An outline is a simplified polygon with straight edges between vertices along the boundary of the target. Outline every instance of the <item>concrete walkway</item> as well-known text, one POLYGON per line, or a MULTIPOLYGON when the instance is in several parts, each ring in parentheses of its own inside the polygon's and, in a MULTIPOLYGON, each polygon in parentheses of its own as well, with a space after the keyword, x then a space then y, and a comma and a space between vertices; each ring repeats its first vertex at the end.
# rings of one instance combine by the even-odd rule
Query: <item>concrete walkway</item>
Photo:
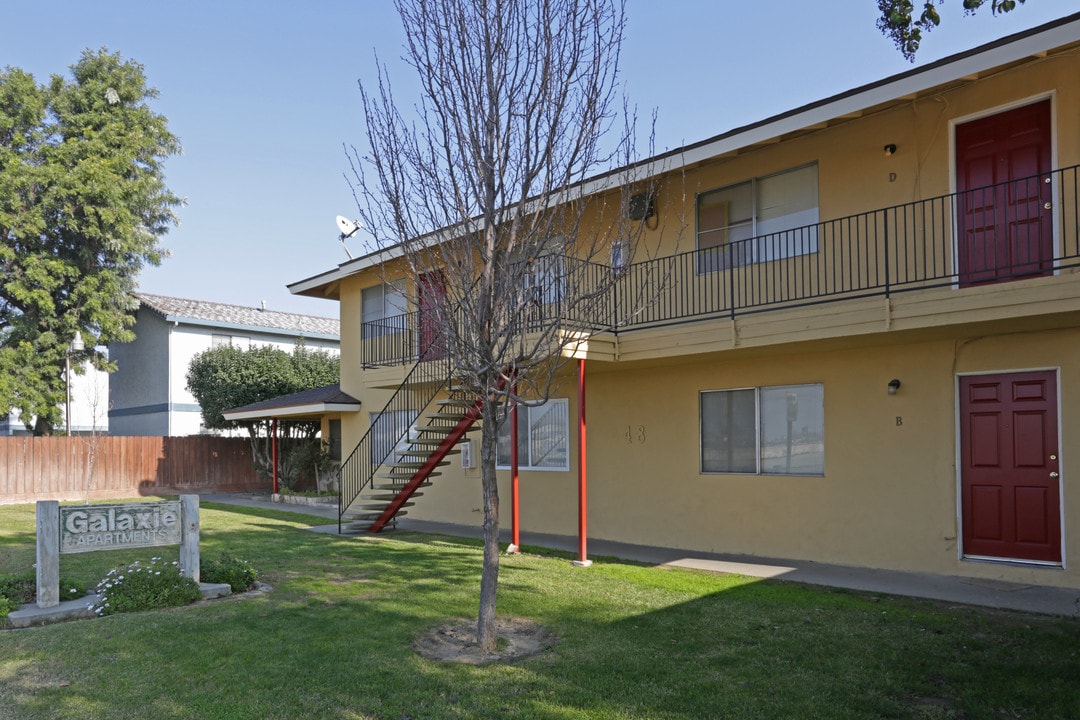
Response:
MULTIPOLYGON (((1080 590, 1060 587, 1035 586, 984 579, 862 568, 804 561, 721 554, 629 544, 590 538, 586 546, 590 558, 610 557, 657 565, 665 565, 895 595, 920 597, 948 602, 1080 618, 1080 590)), ((337 507, 298 506, 273 503, 267 495, 202 495, 203 501, 300 512, 330 519, 334 524, 312 526, 312 531, 337 533, 337 507)), ((403 518, 397 523, 400 531, 480 538, 481 527, 415 520, 403 518)), ((579 544, 576 537, 542 533, 522 532, 522 545, 576 552, 579 544)), ((502 542, 510 542, 509 528, 501 531, 502 542)))

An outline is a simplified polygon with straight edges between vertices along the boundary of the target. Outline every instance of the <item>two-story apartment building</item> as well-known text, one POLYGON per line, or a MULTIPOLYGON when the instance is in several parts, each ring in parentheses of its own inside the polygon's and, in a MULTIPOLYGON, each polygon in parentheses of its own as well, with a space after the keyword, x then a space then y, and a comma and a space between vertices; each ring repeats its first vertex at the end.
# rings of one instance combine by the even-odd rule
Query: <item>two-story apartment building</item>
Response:
MULTIPOLYGON (((679 244, 657 236, 661 256, 619 268, 609 316, 588 317, 589 333, 553 398, 520 418, 522 531, 577 533, 578 411, 588 402, 588 529, 592 537, 670 547, 1080 587, 1080 496, 1075 467, 1080 446, 1080 14, 1051 23, 650 159, 656 213, 691 219, 679 244), (653 299, 635 313, 618 315, 619 301, 658 277, 653 299), (572 372, 585 368, 589 379, 584 400, 572 372)), ((416 335, 423 327, 416 289, 387 283, 382 255, 356 259, 289 287, 295 293, 338 300, 342 325, 342 390, 361 401, 365 411, 342 419, 345 455, 360 442, 416 362, 416 335), (385 351, 394 332, 403 338, 396 356, 385 351)), ((411 517, 478 524, 481 490, 476 471, 452 462, 409 510, 411 517)), ((426 411, 411 406, 405 426, 426 411)))
POLYGON ((133 328, 136 338, 131 343, 112 343, 109 348, 110 357, 118 367, 109 379, 108 428, 112 435, 179 436, 204 433, 199 405, 186 387, 186 376, 191 360, 196 354, 223 344, 241 347, 274 346, 290 353, 299 339, 309 347, 337 353, 339 344, 339 327, 337 319, 191 299, 136 293, 139 302, 133 328))

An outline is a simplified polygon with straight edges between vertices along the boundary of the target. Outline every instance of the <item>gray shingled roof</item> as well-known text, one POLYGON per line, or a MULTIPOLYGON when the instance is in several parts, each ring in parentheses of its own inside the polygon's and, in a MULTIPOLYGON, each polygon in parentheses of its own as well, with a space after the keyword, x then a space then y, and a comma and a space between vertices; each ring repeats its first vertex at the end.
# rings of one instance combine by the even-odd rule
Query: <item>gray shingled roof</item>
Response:
POLYGON ((338 319, 325 317, 299 314, 205 301, 156 295, 136 292, 135 296, 143 306, 160 315, 167 320, 197 324, 246 328, 264 328, 268 331, 286 331, 289 335, 340 337, 340 324, 338 319))
POLYGON ((224 411, 226 413, 232 413, 282 409, 294 407, 321 404, 346 405, 354 405, 359 409, 360 401, 348 394, 340 390, 340 384, 336 383, 331 385, 325 386, 277 397, 224 411))

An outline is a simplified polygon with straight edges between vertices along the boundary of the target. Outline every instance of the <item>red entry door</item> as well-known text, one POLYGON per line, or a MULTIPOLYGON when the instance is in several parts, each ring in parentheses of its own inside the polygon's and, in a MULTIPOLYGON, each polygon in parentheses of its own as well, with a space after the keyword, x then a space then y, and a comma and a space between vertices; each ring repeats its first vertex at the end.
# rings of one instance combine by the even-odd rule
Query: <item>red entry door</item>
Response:
POLYGON ((442 332, 442 324, 445 320, 446 298, 446 279, 441 269, 423 274, 419 277, 418 290, 419 330, 419 358, 426 360, 440 359, 446 356, 446 348, 442 332))
POLYGON ((964 555, 1006 559, 1061 562, 1060 487, 1058 476, 1058 410, 1055 372, 1040 372, 962 377, 960 381, 962 532, 964 555))
POLYGON ((958 125, 956 135, 959 244, 958 250, 959 276, 962 287, 1051 273, 1053 249, 1051 198, 1051 125, 1050 100, 1037 103, 958 125))

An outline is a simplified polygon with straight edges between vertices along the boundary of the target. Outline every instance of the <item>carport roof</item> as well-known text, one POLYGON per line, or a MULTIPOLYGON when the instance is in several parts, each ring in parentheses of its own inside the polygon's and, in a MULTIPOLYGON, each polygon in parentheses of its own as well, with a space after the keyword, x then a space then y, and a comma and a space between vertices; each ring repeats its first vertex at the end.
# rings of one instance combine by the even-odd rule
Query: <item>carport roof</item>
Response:
POLYGON ((223 417, 229 421, 278 418, 283 419, 316 419, 327 413, 336 412, 357 412, 360 408, 361 402, 341 390, 338 383, 278 397, 223 411, 223 417))

